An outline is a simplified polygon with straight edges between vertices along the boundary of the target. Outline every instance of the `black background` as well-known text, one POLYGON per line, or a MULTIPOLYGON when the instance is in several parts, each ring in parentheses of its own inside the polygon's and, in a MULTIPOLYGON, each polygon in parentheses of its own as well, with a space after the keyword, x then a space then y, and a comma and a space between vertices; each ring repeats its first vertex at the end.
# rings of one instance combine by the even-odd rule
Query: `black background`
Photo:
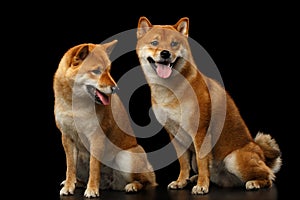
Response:
MULTIPOLYGON (((9 69, 5 74, 3 78, 6 84, 2 91, 7 95, 2 100, 14 105, 9 107, 4 104, 3 109, 9 111, 5 116, 4 126, 9 133, 9 149, 5 148, 4 158, 9 161, 8 168, 13 171, 14 178, 9 178, 9 188, 14 196, 33 198, 43 194, 43 198, 56 196, 60 188, 59 184, 65 178, 65 158, 60 139, 60 134, 54 123, 53 107, 54 100, 52 86, 52 79, 61 57, 67 49, 77 44, 86 42, 99 43, 117 33, 136 28, 139 17, 143 15, 149 18, 153 24, 174 24, 182 17, 189 17, 190 21, 189 35, 201 45, 209 54, 219 69, 226 88, 236 102, 244 119, 253 135, 258 131, 263 131, 271 134, 277 141, 282 151, 283 163, 282 169, 277 175, 276 183, 279 194, 286 194, 292 192, 292 180, 297 182, 295 170, 292 163, 295 159, 296 148, 295 143, 298 131, 291 128, 296 125, 297 110, 295 104, 297 90, 293 86, 298 79, 293 79, 295 64, 291 62, 293 55, 291 48, 294 44, 292 38, 295 29, 293 6, 277 4, 213 5, 206 5, 187 3, 170 7, 171 2, 164 4, 147 2, 104 5, 100 2, 96 3, 73 3, 64 5, 43 3, 39 4, 20 4, 11 6, 11 12, 1 17, 4 21, 3 40, 7 47, 2 49, 9 55, 5 58, 5 69, 9 69)), ((147 115, 150 101, 147 87, 142 87, 133 95, 130 106, 130 113, 135 122, 142 125, 147 123, 147 115)), ((117 81, 127 70, 138 64, 137 56, 133 53, 112 63, 112 74, 117 81)), ((157 171, 157 179, 160 184, 164 185, 177 178, 179 165, 175 162, 169 166, 157 171)), ((146 150, 150 150, 167 141, 167 137, 163 130, 156 137, 160 142, 140 141, 146 150)))

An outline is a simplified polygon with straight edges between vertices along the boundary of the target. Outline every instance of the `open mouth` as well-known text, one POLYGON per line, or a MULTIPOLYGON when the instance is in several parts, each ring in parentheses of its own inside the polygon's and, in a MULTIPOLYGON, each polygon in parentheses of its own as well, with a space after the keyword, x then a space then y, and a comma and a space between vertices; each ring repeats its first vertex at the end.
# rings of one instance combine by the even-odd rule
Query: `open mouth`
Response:
POLYGON ((147 59, 151 65, 152 67, 156 72, 158 76, 165 79, 170 77, 171 76, 173 67, 175 66, 179 58, 178 56, 175 61, 172 63, 168 61, 161 61, 155 62, 153 58, 149 57, 147 59))
POLYGON ((91 85, 87 85, 87 90, 93 100, 98 104, 105 105, 109 105, 110 100, 109 99, 108 95, 107 95, 104 93, 98 90, 98 89, 91 85))

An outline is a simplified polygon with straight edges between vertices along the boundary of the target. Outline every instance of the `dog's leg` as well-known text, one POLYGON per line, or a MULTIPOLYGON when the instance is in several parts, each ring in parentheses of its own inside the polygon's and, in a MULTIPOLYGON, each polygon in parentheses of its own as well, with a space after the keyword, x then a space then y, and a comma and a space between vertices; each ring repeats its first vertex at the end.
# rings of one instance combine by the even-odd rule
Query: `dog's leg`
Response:
POLYGON ((89 198, 92 197, 97 197, 99 196, 100 182, 100 169, 101 165, 100 160, 103 154, 105 146, 105 135, 100 133, 103 131, 99 131, 98 135, 97 132, 94 134, 89 138, 90 144, 90 160, 89 177, 86 190, 85 189, 84 196, 89 198))
POLYGON ((205 157, 200 159, 199 157, 197 160, 198 169, 198 173, 197 184, 192 189, 192 194, 205 194, 209 192, 209 181, 210 183, 209 176, 209 156, 205 156, 205 157))
POLYGON ((136 192, 142 189, 143 185, 139 181, 138 179, 135 180, 134 174, 129 172, 136 172, 136 170, 140 170, 136 167, 139 167, 144 164, 140 159, 136 160, 136 158, 130 153, 134 151, 133 149, 128 149, 130 150, 125 150, 118 153, 116 157, 116 161, 117 167, 120 171, 127 184, 126 183, 125 189, 124 187, 125 192, 131 192, 129 193, 136 192), (139 163, 140 164, 135 164, 135 163, 139 163))
POLYGON ((84 196, 87 197, 98 197, 99 195, 100 177, 100 162, 97 158, 92 155, 90 157, 90 167, 89 178, 86 190, 85 189, 84 196))
POLYGON ((244 183, 247 190, 252 190, 262 188, 267 188, 272 186, 272 181, 274 180, 275 176, 271 169, 267 166, 263 160, 263 154, 261 150, 253 143, 249 143, 249 144, 240 149, 237 150, 228 155, 224 160, 225 165, 227 169, 230 173, 234 174, 244 183))
POLYGON ((139 145, 138 146, 119 152, 116 157, 116 163, 118 168, 123 176, 123 177, 128 184, 124 188, 126 192, 137 192, 146 186, 151 186, 155 187, 157 185, 156 180, 155 174, 152 167, 147 158, 146 153, 143 148, 139 145))
POLYGON ((62 189, 60 191, 60 195, 63 195, 74 194, 75 187, 76 181, 76 164, 77 154, 77 150, 73 142, 66 134, 62 134, 62 142, 66 157, 66 167, 67 165, 66 174, 66 179, 60 184, 64 185, 62 189))
POLYGON ((190 164, 190 152, 187 148, 185 151, 184 146, 177 141, 171 133, 169 133, 169 135, 175 150, 178 156, 178 159, 180 167, 180 172, 178 177, 176 181, 172 181, 168 186, 169 189, 180 189, 184 188, 187 184, 188 183, 187 180, 189 179, 190 169, 191 169, 190 164), (180 152, 184 152, 183 151, 185 152, 180 156, 179 157, 180 152))
POLYGON ((192 194, 205 194, 209 192, 210 177, 209 166, 211 155, 210 153, 206 155, 202 155, 201 152, 201 147, 204 148, 210 148, 210 140, 205 142, 205 144, 204 145, 204 140, 206 132, 206 129, 202 129, 202 131, 200 130, 196 135, 193 140, 196 154, 196 160, 198 168, 198 174, 197 183, 192 189, 192 194))

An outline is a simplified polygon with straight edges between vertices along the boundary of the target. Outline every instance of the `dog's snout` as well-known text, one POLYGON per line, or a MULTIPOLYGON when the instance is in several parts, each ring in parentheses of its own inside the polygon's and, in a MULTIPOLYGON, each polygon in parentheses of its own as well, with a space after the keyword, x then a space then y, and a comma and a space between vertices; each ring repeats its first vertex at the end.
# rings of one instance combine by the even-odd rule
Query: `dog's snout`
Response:
POLYGON ((163 50, 163 52, 162 50, 160 54, 161 58, 166 59, 170 58, 171 55, 169 51, 165 50, 163 50))

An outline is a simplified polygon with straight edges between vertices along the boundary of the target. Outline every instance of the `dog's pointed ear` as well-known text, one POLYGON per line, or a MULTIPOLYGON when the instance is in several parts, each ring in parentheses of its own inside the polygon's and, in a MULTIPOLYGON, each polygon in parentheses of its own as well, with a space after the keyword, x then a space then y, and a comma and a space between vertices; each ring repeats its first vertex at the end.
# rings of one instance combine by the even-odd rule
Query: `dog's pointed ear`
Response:
POLYGON ((151 29, 152 25, 148 19, 145 17, 143 16, 139 18, 137 29, 137 38, 139 39, 146 33, 151 29))
POLYGON ((80 47, 73 58, 72 63, 72 65, 77 66, 79 64, 88 56, 89 52, 89 46, 87 45, 83 45, 85 46, 80 47))
POLYGON ((112 41, 107 43, 102 44, 103 47, 108 56, 110 56, 110 55, 118 41, 118 39, 117 41, 116 39, 112 41))
POLYGON ((189 25, 189 19, 188 17, 184 17, 180 19, 174 26, 175 29, 187 37, 188 37, 189 25))

